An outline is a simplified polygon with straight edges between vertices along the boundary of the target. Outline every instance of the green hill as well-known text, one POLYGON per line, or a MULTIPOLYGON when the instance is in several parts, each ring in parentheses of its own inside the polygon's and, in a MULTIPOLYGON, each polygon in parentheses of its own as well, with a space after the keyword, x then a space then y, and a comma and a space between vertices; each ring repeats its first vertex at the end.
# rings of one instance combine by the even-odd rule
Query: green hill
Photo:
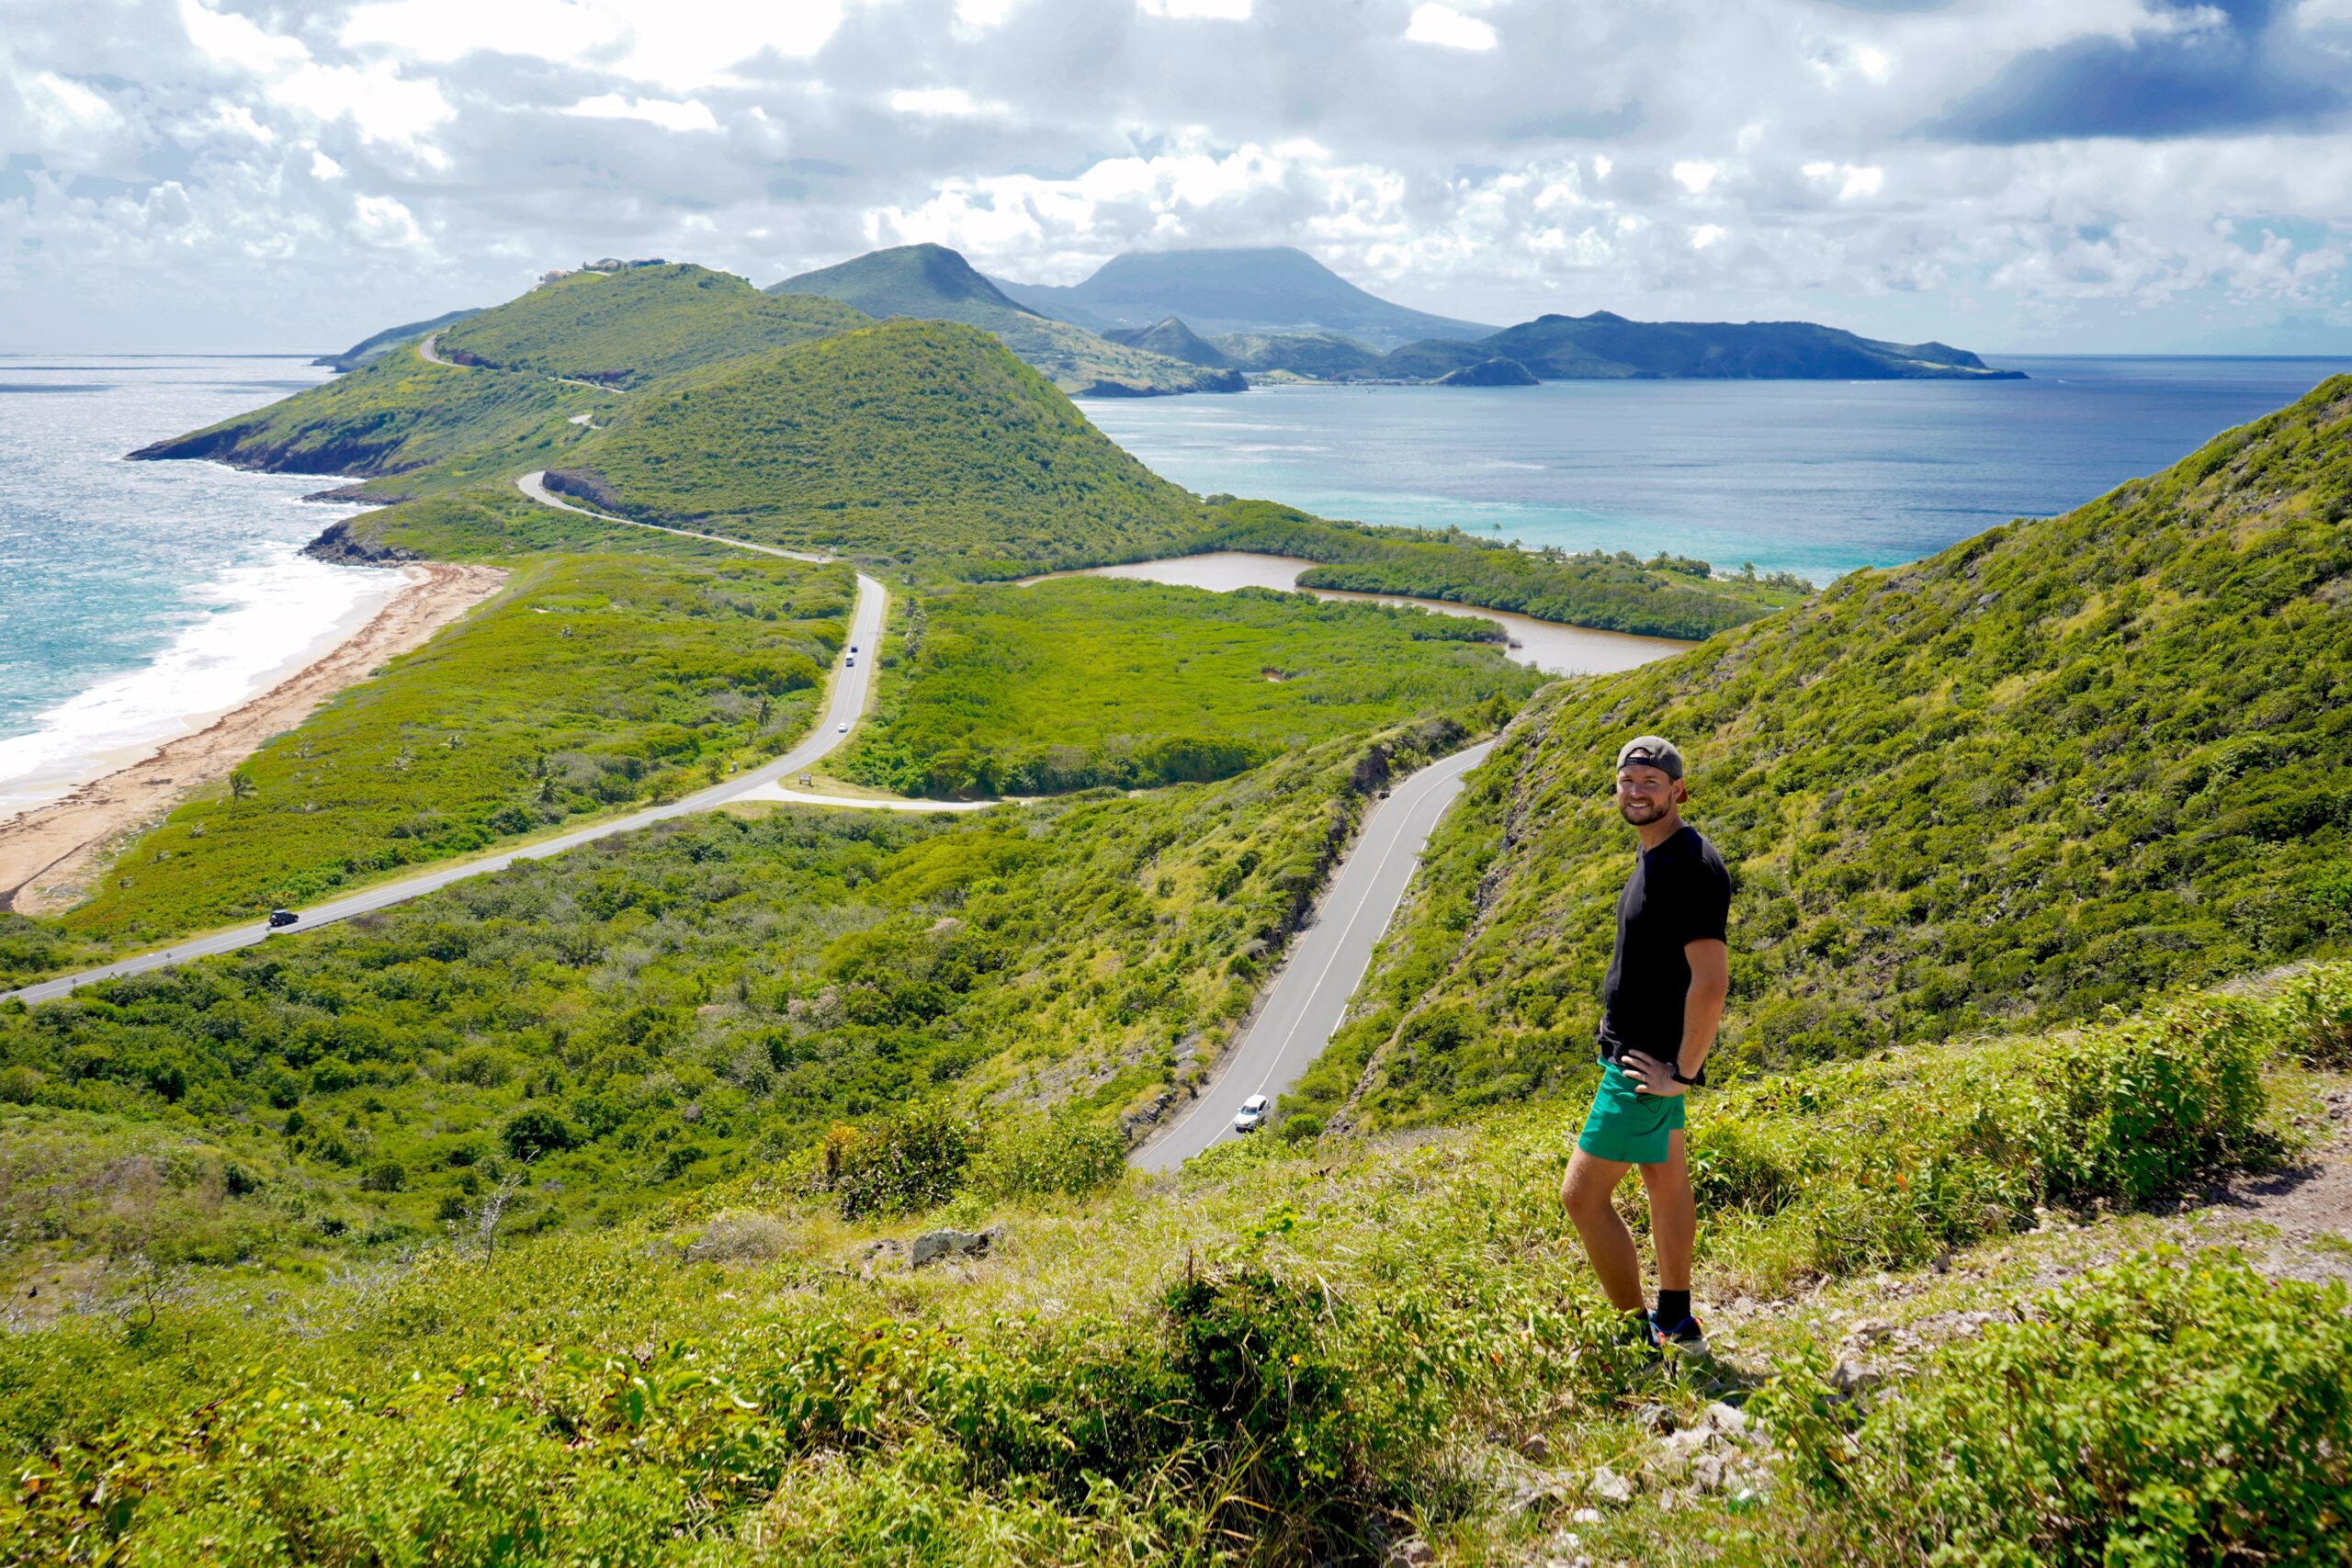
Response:
POLYGON ((538 286, 511 302, 476 315, 438 336, 437 352, 452 360, 628 388, 694 367, 795 344, 866 322, 859 310, 804 296, 782 299, 763 293, 740 277, 689 264, 632 267, 614 275, 584 270, 538 286))
POLYGON ((1073 395, 1115 396, 1241 390, 1244 382, 1230 371, 1111 342, 1081 327, 1040 314, 1007 297, 954 251, 933 243, 889 248, 790 278, 769 288, 774 296, 820 296, 847 303, 871 316, 958 321, 995 333, 1017 356, 1044 373, 1061 389, 1073 395))
POLYGON ((1224 353, 1194 332, 1178 317, 1170 316, 1147 328, 1115 328, 1103 334, 1109 341, 1139 348, 1193 365, 1220 368, 1233 367, 1224 353))
POLYGON ((360 368, 265 407, 130 453, 137 459, 214 459, 239 467, 288 472, 381 478, 489 452, 512 452, 518 469, 533 453, 560 450, 577 432, 566 423, 574 412, 602 409, 607 397, 586 389, 564 386, 536 373, 435 365, 421 359, 413 345, 402 345, 371 359, 360 368))
POLYGON ((1243 333, 1225 334, 1211 340, 1214 347, 1234 367, 1250 372, 1286 371, 1307 378, 1338 379, 1366 370, 1382 358, 1379 352, 1351 339, 1333 333, 1243 333))
POLYGON ((1629 839, 1609 804, 1610 760, 1618 742, 1643 730, 1672 736, 1690 761, 1689 817, 1721 845, 1736 875, 1729 1043, 1747 1062, 1807 1062, 2008 1021, 2086 1018, 2108 1004, 2340 948, 2351 934, 2352 621, 2341 604, 2352 558, 2352 378, 2336 378, 2290 408, 2219 437, 2180 464, 2059 517, 1997 527, 1912 566, 1849 575, 1812 602, 1723 636, 1674 660, 1546 690, 1524 713, 1433 840, 1417 908, 1304 1098, 1324 1111, 1354 1098, 1373 1122, 1428 1117, 1557 1084, 1587 1059, 1629 839))
POLYGON ((564 474, 565 480, 627 516, 694 522, 765 542, 929 562, 990 577, 1139 556, 1173 547, 1200 532, 1206 515, 1187 493, 1159 479, 1101 434, 1064 396, 982 330, 951 323, 899 320, 718 367, 636 396, 564 474))
POLYGON ((430 319, 394 326, 367 337, 340 353, 324 355, 311 362, 316 366, 327 367, 347 373, 376 358, 395 346, 416 341, 478 313, 478 309, 458 309, 430 319))

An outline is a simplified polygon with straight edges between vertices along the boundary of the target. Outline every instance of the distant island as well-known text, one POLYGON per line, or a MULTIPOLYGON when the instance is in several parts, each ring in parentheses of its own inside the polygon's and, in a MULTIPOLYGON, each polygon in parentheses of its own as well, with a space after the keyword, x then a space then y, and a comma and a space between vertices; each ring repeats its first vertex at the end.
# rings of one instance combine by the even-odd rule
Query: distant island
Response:
POLYGON ((1193 390, 1238 390, 1253 381, 1382 382, 1483 388, 1529 386, 1550 380, 1673 378, 2023 379, 2022 372, 1988 367, 1978 355, 1938 342, 1899 344, 1812 322, 1640 322, 1603 310, 1580 317, 1549 314, 1502 330, 1400 307, 1358 288, 1295 248, 1194 250, 1116 256, 1083 283, 1067 287, 1022 284, 984 276, 955 251, 928 243, 877 252, 773 286, 772 293, 820 293, 876 315, 951 320, 984 327, 1072 395, 1138 395, 1193 390))

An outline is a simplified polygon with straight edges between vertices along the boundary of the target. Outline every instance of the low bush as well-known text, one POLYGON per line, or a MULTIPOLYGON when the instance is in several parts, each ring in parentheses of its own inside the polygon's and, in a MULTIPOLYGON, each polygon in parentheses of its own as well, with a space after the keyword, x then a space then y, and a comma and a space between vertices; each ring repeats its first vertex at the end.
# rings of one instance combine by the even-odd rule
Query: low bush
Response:
POLYGON ((2086 1275, 2041 1300, 2029 1321, 1990 1325, 1979 1338, 1940 1351, 1919 1382, 1858 1419, 1820 1390, 1783 1383, 1758 1401, 1784 1436, 1794 1497, 1781 1500, 1789 1520, 1760 1561, 1828 1564, 1899 1562, 2006 1568, 2169 1568, 2235 1562, 2343 1563, 2352 1557, 2352 1300, 2340 1281, 2323 1286, 2265 1278, 2234 1255, 2186 1256, 2165 1248, 2086 1275))

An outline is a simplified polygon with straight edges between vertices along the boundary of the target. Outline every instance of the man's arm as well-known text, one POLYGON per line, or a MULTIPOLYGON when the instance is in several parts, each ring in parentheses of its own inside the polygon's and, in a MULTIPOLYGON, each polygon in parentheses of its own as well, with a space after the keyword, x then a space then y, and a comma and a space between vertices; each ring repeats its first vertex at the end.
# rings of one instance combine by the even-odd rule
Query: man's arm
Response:
POLYGON ((1696 1078, 1701 1073, 1718 1030, 1728 990, 1728 959, 1725 941, 1709 938, 1691 942, 1685 945, 1685 956, 1691 976, 1683 1009, 1683 1032, 1676 1064, 1684 1078, 1696 1078))

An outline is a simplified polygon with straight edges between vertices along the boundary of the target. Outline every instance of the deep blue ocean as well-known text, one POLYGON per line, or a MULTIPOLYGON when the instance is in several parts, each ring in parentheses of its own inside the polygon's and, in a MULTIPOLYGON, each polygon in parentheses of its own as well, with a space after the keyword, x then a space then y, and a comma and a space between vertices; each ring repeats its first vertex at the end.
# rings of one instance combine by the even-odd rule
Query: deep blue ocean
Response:
POLYGON ((2217 433, 2293 401, 2327 376, 2352 370, 2352 359, 1998 356, 1995 363, 2028 373, 2023 382, 1562 381, 1515 389, 1277 387, 1236 395, 1085 401, 1084 410, 1105 432, 1166 478, 1196 491, 1272 499, 1334 518, 1463 529, 1526 544, 1694 555, 1735 570, 1744 560, 1822 581, 1860 567, 1907 562, 2012 517, 2052 515, 2175 461, 2217 433))
POLYGON ((209 462, 127 463, 128 451, 276 400, 321 380, 327 373, 288 359, 48 355, 0 355, 0 818, 121 762, 266 689, 398 586, 393 573, 318 564, 298 553, 326 524, 356 509, 300 502, 333 479, 242 473, 209 462))

